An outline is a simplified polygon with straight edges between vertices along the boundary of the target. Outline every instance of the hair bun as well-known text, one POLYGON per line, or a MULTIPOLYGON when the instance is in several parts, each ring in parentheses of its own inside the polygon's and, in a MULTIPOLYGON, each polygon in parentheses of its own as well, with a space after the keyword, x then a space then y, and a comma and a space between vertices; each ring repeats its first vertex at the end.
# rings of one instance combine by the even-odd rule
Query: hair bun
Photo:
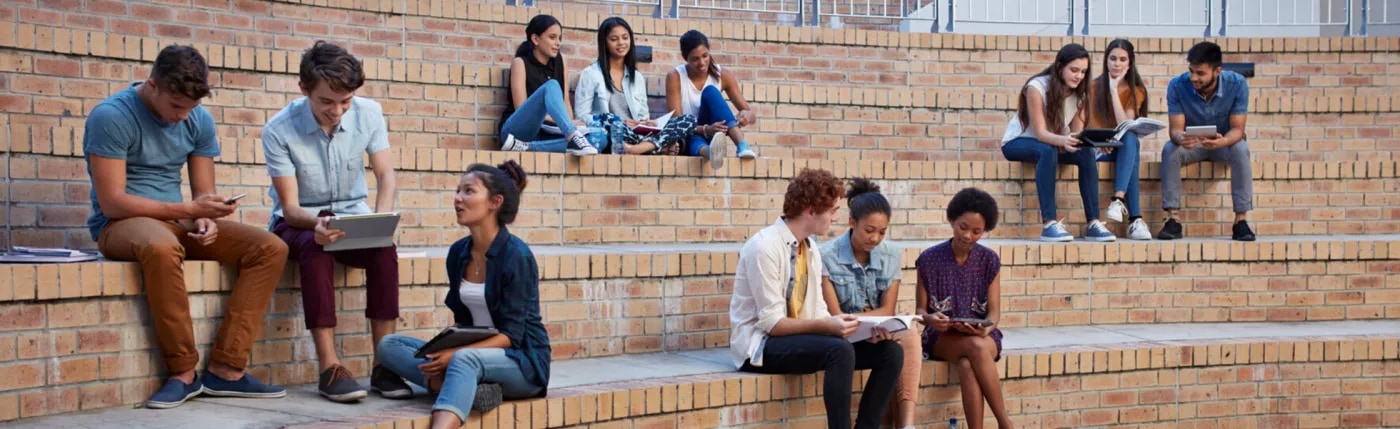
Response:
POLYGON ((860 195, 868 193, 880 193, 880 187, 871 180, 866 178, 854 178, 850 180, 849 189, 846 194, 846 199, 850 200, 860 195))
POLYGON ((517 190, 524 191, 528 183, 528 178, 526 173, 520 165, 514 160, 507 160, 496 167, 500 169, 515 181, 517 190))

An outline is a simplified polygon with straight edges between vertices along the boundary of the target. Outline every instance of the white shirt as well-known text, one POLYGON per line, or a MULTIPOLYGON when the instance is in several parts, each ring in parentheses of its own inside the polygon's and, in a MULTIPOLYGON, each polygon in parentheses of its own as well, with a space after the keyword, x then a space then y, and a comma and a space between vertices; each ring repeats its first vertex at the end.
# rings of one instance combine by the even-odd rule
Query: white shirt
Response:
MULTIPOLYGON (((1025 137, 1036 138, 1035 132, 1028 122, 1027 127, 1022 127, 1018 118, 1019 112, 1012 115, 1002 139, 1003 146, 1016 138, 1025 137)), ((1064 129, 1060 130, 1048 130, 1049 132, 1059 134, 1068 134, 1070 125, 1079 109, 1080 101, 1078 97, 1073 95, 1068 97, 1063 101, 1064 129)), ((1040 93, 1043 110, 1048 104, 1048 88, 1050 81, 1048 75, 1034 78, 1027 83, 1026 87, 1040 93)), ((1090 84, 1087 80, 1082 84, 1090 84)))
MULTIPOLYGON (((689 77, 686 64, 680 64, 675 69, 679 75, 681 94, 681 113, 691 115, 697 115, 698 109, 701 102, 701 93, 707 87, 715 87, 718 89, 722 89, 720 85, 721 79, 713 75, 707 74, 705 84, 701 87, 697 88, 689 77)), ((711 64, 715 70, 717 75, 721 75, 722 70, 719 66, 711 64)))
MULTIPOLYGON (((755 367, 762 367, 762 356, 760 348, 778 322, 787 317, 787 291, 794 269, 792 262, 798 241, 782 218, 750 238, 741 249, 730 306, 731 330, 730 347, 733 362, 738 369, 747 361, 755 367)), ((807 291, 800 319, 816 319, 829 317, 830 313, 822 295, 823 262, 817 246, 812 237, 805 237, 807 244, 807 291)))
POLYGON ((459 296, 462 302, 471 313, 474 325, 480 327, 489 327, 494 328, 495 326, 485 300, 484 293, 485 285, 481 283, 474 283, 468 282, 464 279, 459 287, 459 296))

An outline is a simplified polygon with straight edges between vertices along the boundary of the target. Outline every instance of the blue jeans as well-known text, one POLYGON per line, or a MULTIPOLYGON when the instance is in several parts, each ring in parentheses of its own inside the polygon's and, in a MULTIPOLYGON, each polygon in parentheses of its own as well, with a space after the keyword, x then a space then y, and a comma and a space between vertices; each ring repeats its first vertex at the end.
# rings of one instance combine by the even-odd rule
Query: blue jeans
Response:
POLYGON ((1130 216, 1136 217, 1141 215, 1139 179, 1140 161, 1140 142, 1138 136, 1131 132, 1127 132, 1120 141, 1124 143, 1122 147, 1112 149, 1110 153, 1099 157, 1099 161, 1112 161, 1115 165, 1114 188, 1115 192, 1124 192, 1124 197, 1130 216))
MULTIPOLYGON (((696 112, 697 127, 723 121, 727 127, 736 127, 738 123, 733 112, 717 87, 709 86, 702 91, 700 104, 696 112)), ((699 156, 703 148, 707 146, 709 141, 705 136, 692 134, 689 140, 689 144, 685 152, 692 156, 699 156)))
POLYGON ((567 139, 576 129, 566 108, 561 87, 559 82, 552 80, 542 85, 522 103, 503 124, 500 138, 503 143, 507 134, 512 135, 519 140, 529 142, 531 151, 542 152, 565 153, 567 145, 567 139), (546 114, 554 121, 565 137, 537 141, 546 114))
MULTIPOLYGON (((495 348, 466 348, 456 352, 446 370, 446 376, 432 409, 450 411, 465 423, 474 400, 477 386, 481 383, 493 383, 501 385, 504 399, 519 399, 537 396, 543 387, 534 385, 525 378, 516 362, 507 357, 503 349, 495 348)), ((421 386, 427 386, 427 378, 417 367, 426 361, 413 356, 426 342, 417 338, 401 335, 388 335, 381 340, 376 356, 381 365, 408 381, 421 386)))
POLYGON ((1098 177, 1095 152, 1090 148, 1081 148, 1073 153, 1060 153, 1058 148, 1041 142, 1031 137, 1019 137, 1001 146, 1006 160, 1035 163, 1035 181, 1043 223, 1057 219, 1055 191, 1058 164, 1072 164, 1077 166, 1079 187, 1087 220, 1097 220, 1099 216, 1097 185, 1098 177))

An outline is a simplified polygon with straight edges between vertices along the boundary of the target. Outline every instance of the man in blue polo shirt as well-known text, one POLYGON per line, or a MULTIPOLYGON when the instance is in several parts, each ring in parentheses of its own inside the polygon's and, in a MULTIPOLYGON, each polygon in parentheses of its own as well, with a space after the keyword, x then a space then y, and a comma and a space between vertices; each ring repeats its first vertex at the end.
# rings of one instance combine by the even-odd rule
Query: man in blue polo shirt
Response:
POLYGON ((1168 212, 1168 218, 1156 238, 1166 240, 1183 238, 1183 227, 1177 219, 1177 212, 1181 205, 1181 166, 1204 161, 1229 164, 1231 172, 1231 190, 1235 218, 1231 238, 1238 241, 1255 241, 1255 235, 1246 222, 1246 214, 1252 207, 1252 166, 1245 131, 1249 99, 1248 87, 1244 77, 1232 71, 1222 71, 1222 54, 1219 46, 1211 42, 1200 42, 1188 50, 1189 71, 1172 79, 1167 89, 1167 99, 1171 140, 1163 149, 1162 168, 1163 208, 1168 212), (1188 126, 1214 126, 1214 136, 1188 136, 1185 131, 1188 126))
MULTIPOLYGON (((322 247, 342 239, 345 233, 327 227, 330 217, 393 211, 396 195, 394 161, 380 104, 354 95, 365 81, 362 63, 340 46, 319 40, 302 54, 299 70, 299 86, 305 97, 293 101, 269 120, 262 130, 266 164, 273 186, 270 194, 274 201, 270 229, 287 244, 290 257, 298 261, 306 327, 310 330, 320 366, 318 393, 335 402, 353 402, 366 398, 367 392, 338 358, 335 347, 336 305, 333 286, 335 262, 365 270, 365 316, 369 319, 373 344, 394 331, 398 314, 398 260, 395 246, 328 252, 322 247), (378 192, 373 210, 367 203, 368 193, 364 165, 366 156, 374 173, 378 192)), ((390 398, 409 398, 413 391, 396 375, 375 364, 371 370, 371 388, 390 398)))

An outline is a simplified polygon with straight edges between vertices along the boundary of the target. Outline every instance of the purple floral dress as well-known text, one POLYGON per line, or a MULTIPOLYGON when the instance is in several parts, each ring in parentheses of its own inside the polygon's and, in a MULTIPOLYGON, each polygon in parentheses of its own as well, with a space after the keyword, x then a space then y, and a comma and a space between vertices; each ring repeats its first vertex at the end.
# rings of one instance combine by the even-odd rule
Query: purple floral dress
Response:
MULTIPOLYGON (((916 261, 917 274, 929 299, 925 311, 931 313, 940 312, 951 318, 985 318, 988 314, 988 288, 1000 270, 1000 258, 994 251, 981 245, 974 245, 965 265, 957 264, 951 241, 945 241, 922 252, 916 261)), ((940 333, 929 325, 923 334, 923 349, 926 357, 931 357, 940 333)), ((996 361, 1000 359, 1003 335, 999 328, 994 327, 990 334, 997 347, 996 361)))

